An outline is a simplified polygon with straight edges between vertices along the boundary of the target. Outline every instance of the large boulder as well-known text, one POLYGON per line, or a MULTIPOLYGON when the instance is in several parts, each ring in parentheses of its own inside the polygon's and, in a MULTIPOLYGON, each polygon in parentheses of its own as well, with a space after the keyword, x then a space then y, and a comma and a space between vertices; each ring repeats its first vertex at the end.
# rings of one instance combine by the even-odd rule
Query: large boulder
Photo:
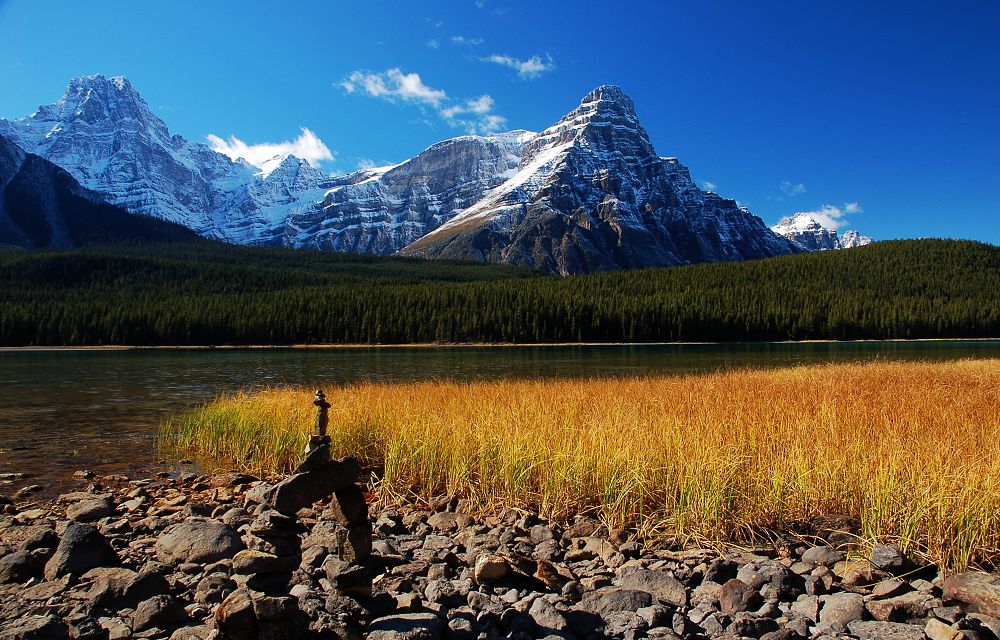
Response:
POLYGON ((51 616, 29 616, 5 622, 0 629, 0 640, 62 640, 69 637, 66 625, 58 617, 51 616))
POLYGON ((79 522, 91 522, 115 514, 115 509, 114 505, 108 497, 97 497, 95 498, 81 500, 70 505, 66 510, 66 515, 68 519, 79 522))
POLYGON ((165 530, 156 543, 155 550, 159 561, 168 564, 191 563, 209 563, 232 557, 245 547, 238 533, 228 525, 216 520, 192 520, 171 526, 165 530))
POLYGON ((81 575, 94 568, 120 565, 120 560, 117 553, 103 535, 91 525, 71 522, 67 527, 53 555, 46 564, 44 573, 46 580, 54 580, 67 574, 81 575))

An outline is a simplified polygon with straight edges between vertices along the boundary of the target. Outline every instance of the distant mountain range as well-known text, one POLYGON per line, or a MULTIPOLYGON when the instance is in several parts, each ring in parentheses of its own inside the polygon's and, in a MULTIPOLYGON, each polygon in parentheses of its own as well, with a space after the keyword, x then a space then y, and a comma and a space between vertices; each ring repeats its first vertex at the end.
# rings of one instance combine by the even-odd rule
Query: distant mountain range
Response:
POLYGON ((810 251, 817 251, 843 249, 871 244, 873 239, 850 229, 841 235, 835 230, 825 227, 807 213, 797 213, 794 215, 783 218, 779 223, 770 228, 776 233, 794 242, 810 251))
MULTIPOLYGON (((81 185, 117 208, 179 224, 203 236, 240 244, 476 260, 527 266, 561 274, 714 261, 730 261, 865 244, 866 238, 784 221, 773 230, 736 202, 699 189, 677 159, 657 156, 630 100, 617 86, 602 86, 589 93, 578 107, 543 132, 516 131, 486 136, 463 136, 446 140, 397 165, 339 175, 325 174, 295 156, 274 157, 262 169, 172 133, 125 78, 96 75, 72 80, 62 99, 24 118, 0 121, 0 134, 28 157, 44 158, 70 173, 81 185)), ((18 242, 39 247, 39 237, 18 242)), ((46 243, 63 243, 57 232, 46 243)))

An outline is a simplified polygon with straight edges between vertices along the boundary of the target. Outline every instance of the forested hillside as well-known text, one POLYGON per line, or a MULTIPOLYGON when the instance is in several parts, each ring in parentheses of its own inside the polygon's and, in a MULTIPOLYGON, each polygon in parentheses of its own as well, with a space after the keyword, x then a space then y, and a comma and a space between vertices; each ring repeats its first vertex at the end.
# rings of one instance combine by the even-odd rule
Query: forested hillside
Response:
POLYGON ((213 243, 0 254, 0 345, 387 343, 470 342, 658 341, 1000 337, 1000 247, 969 241, 915 240, 886 242, 850 250, 797 255, 757 261, 619 272, 561 278, 499 267, 327 253, 233 247, 213 243))

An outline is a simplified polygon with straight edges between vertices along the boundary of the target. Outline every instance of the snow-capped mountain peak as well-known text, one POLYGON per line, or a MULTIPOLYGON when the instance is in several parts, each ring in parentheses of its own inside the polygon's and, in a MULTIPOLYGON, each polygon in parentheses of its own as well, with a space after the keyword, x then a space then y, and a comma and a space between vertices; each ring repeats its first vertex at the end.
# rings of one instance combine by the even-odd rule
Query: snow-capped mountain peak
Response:
POLYGON ((870 237, 862 235, 856 231, 845 231, 843 235, 839 236, 836 230, 825 227, 808 213, 800 212, 793 215, 782 218, 771 230, 810 251, 821 251, 855 247, 869 244, 873 241, 870 237))

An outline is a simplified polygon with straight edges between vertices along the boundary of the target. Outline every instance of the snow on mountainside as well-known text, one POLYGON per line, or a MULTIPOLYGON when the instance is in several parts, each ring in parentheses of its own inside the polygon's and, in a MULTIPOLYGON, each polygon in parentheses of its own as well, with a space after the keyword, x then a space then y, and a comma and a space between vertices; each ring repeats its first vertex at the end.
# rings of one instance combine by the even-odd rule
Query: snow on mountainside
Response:
POLYGON ((561 274, 710 261, 748 259, 796 252, 802 249, 770 231, 761 220, 732 201, 696 188, 686 168, 673 158, 658 158, 636 114, 631 100, 616 86, 601 86, 586 96, 578 108, 528 142, 517 172, 475 204, 434 231, 405 248, 402 253, 428 257, 455 258, 528 265, 561 274))
POLYGON ((206 236, 242 243, 268 242, 275 234, 275 226, 298 207, 313 207, 336 181, 291 157, 281 159, 268 173, 244 162, 235 162, 207 146, 170 133, 163 121, 154 114, 126 78, 97 75, 72 79, 63 97, 52 105, 42 106, 32 115, 12 121, 0 120, 0 132, 25 150, 45 158, 67 170, 84 185, 131 212, 146 214, 182 224, 206 236))
POLYGON ((771 230, 810 251, 834 250, 866 245, 873 242, 872 238, 862 235, 856 231, 846 231, 839 237, 837 231, 825 227, 807 213, 797 213, 794 215, 783 218, 777 225, 773 226, 771 230))
POLYGON ((299 211, 288 219, 285 244, 331 250, 387 254, 393 253, 426 234, 476 202, 490 189, 501 183, 516 171, 524 145, 535 135, 525 130, 486 136, 464 136, 437 143, 411 159, 394 166, 373 171, 371 175, 355 182, 334 188, 327 192, 320 209, 299 211))

